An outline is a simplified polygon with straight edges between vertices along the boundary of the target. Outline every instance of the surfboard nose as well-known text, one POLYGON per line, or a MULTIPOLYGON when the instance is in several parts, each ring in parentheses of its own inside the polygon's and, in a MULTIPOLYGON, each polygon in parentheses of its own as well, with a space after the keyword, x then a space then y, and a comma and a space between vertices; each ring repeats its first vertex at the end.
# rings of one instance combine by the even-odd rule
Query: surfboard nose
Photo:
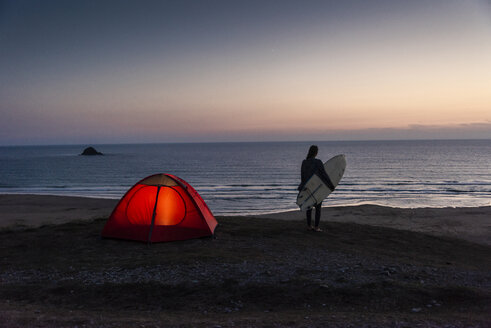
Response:
POLYGON ((346 167, 347 160, 346 162, 346 155, 342 154, 338 155, 335 157, 339 157, 339 161, 343 162, 346 167))

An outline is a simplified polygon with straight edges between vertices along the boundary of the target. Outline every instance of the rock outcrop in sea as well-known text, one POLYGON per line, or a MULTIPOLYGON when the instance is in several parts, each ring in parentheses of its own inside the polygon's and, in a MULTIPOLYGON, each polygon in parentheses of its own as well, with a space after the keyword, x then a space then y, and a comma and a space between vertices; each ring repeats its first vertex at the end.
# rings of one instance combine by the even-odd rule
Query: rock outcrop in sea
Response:
POLYGON ((103 153, 99 152, 94 148, 93 147, 89 147, 85 149, 84 150, 81 154, 82 155, 86 156, 99 155, 103 155, 103 153))

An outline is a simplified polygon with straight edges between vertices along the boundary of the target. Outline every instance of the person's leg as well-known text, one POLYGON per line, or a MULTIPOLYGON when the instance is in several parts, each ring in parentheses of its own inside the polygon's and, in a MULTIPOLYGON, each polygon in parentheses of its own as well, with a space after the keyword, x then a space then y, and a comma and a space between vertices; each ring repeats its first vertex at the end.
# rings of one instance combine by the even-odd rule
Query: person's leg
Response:
POLYGON ((319 227, 321 212, 321 207, 322 203, 321 203, 315 206, 315 228, 318 229, 319 227))
POLYGON ((312 209, 310 209, 306 211, 306 215, 307 223, 308 227, 311 227, 311 223, 312 209))

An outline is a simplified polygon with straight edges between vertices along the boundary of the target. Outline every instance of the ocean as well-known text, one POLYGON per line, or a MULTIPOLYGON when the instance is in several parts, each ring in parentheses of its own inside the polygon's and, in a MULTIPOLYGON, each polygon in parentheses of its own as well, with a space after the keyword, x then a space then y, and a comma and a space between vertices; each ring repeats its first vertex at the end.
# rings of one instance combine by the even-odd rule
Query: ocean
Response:
MULTIPOLYGON (((47 146, 22 146, 0 147, 0 194, 42 194, 110 198, 119 199, 134 184, 146 176, 157 173, 171 173, 187 181, 199 192, 214 214, 221 215, 255 214, 270 213, 297 209, 295 202, 300 176, 300 166, 312 142, 254 142, 250 143, 198 143, 103 145, 92 145, 105 156, 78 156, 87 145, 47 146)), ((319 158, 324 161, 338 154, 346 154, 347 168, 338 188, 323 202, 324 206, 338 206, 370 204, 404 208, 435 207, 470 207, 491 205, 491 140, 423 140, 419 141, 345 141, 315 142, 319 147, 319 158)))

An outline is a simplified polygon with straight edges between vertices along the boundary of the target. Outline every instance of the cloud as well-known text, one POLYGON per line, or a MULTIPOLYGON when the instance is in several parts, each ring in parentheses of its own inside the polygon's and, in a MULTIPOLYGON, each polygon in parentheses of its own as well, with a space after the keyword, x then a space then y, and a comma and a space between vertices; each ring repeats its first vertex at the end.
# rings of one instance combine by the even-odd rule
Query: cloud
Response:
POLYGON ((247 135, 253 135, 258 137, 254 140, 291 141, 324 140, 393 140, 416 139, 491 139, 491 121, 484 122, 479 122, 455 124, 437 125, 412 124, 405 127, 372 128, 358 129, 332 129, 328 130, 324 129, 291 131, 283 130, 256 131, 256 133, 242 131, 234 136, 247 141, 247 135))
POLYGON ((373 128, 364 129, 331 131, 326 134, 333 137, 351 140, 356 139, 444 139, 486 139, 491 138, 491 121, 478 122, 454 124, 436 125, 412 124, 405 127, 373 128))

